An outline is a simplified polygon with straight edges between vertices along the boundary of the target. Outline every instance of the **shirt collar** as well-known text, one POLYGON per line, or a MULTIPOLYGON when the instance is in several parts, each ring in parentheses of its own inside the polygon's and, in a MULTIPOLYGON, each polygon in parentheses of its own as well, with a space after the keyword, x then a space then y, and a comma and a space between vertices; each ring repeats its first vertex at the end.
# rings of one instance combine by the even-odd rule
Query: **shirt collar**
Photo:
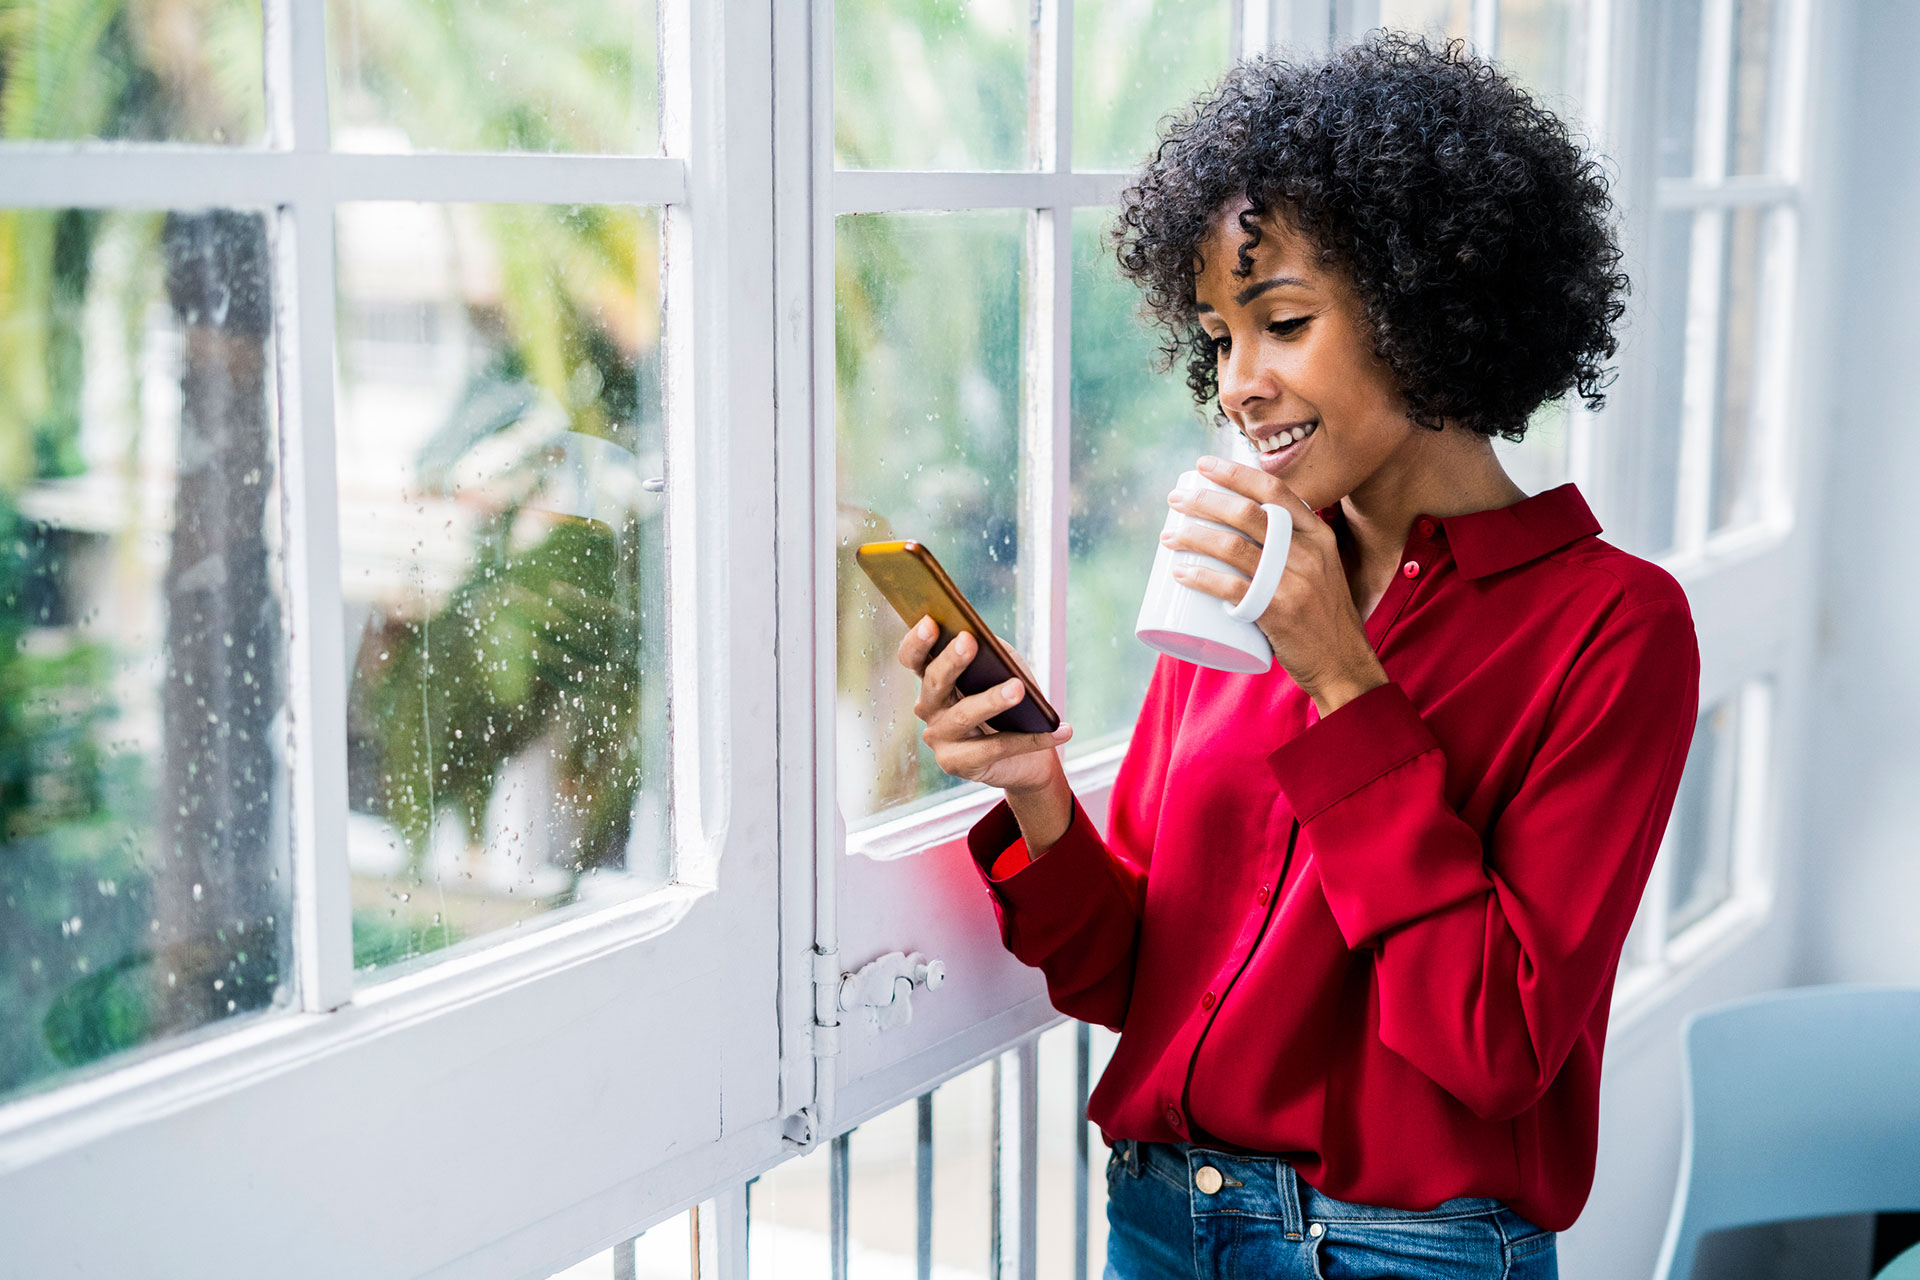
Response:
MULTIPOLYGON (((1468 579, 1482 578, 1546 556, 1582 538, 1600 533, 1601 527, 1574 483, 1569 482, 1505 507, 1442 518, 1416 515, 1415 532, 1421 519, 1431 518, 1443 531, 1460 572, 1468 579)), ((1344 509, 1337 503, 1319 512, 1325 520, 1344 522, 1344 509)))

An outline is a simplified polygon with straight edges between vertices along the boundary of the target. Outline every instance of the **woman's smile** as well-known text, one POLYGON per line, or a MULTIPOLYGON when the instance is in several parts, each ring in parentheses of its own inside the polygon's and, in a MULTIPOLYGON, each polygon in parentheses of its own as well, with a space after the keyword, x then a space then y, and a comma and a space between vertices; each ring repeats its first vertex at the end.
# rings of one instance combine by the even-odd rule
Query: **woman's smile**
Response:
POLYGON ((1277 428, 1249 426, 1245 433, 1258 456, 1258 464, 1263 471, 1276 476, 1283 475, 1293 467, 1307 447, 1307 442, 1318 434, 1319 421, 1312 420, 1302 423, 1285 424, 1277 428))

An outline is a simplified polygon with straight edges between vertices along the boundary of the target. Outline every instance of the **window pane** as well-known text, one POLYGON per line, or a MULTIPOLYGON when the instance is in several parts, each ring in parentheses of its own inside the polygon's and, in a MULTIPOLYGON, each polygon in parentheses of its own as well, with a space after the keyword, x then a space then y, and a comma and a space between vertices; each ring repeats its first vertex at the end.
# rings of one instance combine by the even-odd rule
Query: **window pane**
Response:
POLYGON ((1027 0, 835 0, 834 10, 834 147, 837 166, 855 169, 1007 170, 1029 167, 1029 49, 1031 28, 1027 0))
MULTIPOLYGON (((1068 1021, 1044 1033, 1038 1041, 1039 1057, 1037 1131, 1038 1152, 1036 1222, 1038 1276, 1067 1277, 1074 1275, 1075 1218, 1075 1181, 1078 1171, 1077 1136, 1086 1119, 1076 1095, 1078 1022, 1068 1021)), ((1097 1138, 1091 1140, 1089 1164, 1103 1169, 1106 1150, 1097 1138)), ((1099 1258, 1090 1254, 1092 1271, 1099 1271, 1099 1258)), ((1099 1200, 1091 1200, 1089 1210, 1101 1207, 1099 1200)))
POLYGON ((1656 556, 1673 547, 1675 539, 1686 366, 1689 302, 1696 214, 1682 211, 1659 214, 1652 231, 1650 248, 1653 260, 1646 287, 1651 296, 1635 340, 1648 355, 1652 380, 1651 412, 1623 443, 1617 461, 1621 479, 1613 498, 1623 509, 1609 526, 1617 529, 1620 545, 1642 556, 1656 556))
POLYGON ((692 1280, 696 1245, 692 1211, 683 1211, 672 1218, 649 1229, 634 1239, 615 1246, 553 1275, 550 1280, 692 1280))
POLYGON ((1728 140, 1727 173, 1734 175, 1760 175, 1769 169, 1769 127, 1772 103, 1772 65, 1775 55, 1775 36, 1780 7, 1768 0, 1737 0, 1734 14, 1731 83, 1730 135, 1728 140))
POLYGON ((918 1246, 917 1188, 918 1102, 914 1100, 899 1105, 866 1122, 851 1134, 849 1142, 848 1215, 850 1270, 854 1275, 913 1276, 918 1246))
POLYGON ((846 216, 837 220, 836 360, 837 364, 839 631, 838 784, 840 805, 848 822, 957 784, 935 766, 912 711, 918 683, 894 658, 906 627, 856 566, 852 554, 865 541, 911 538, 928 546, 996 634, 1015 644, 1021 302, 1026 212, 993 212, 846 216))
POLYGON ((1719 409, 1714 450, 1710 523, 1714 530, 1751 522, 1760 514, 1761 412, 1759 392, 1765 216, 1762 209, 1742 208, 1731 212, 1725 249, 1725 299, 1721 319, 1719 409))
POLYGON ((1073 167, 1080 169, 1132 169, 1154 148, 1160 119, 1182 108, 1225 70, 1232 57, 1231 4, 1221 0, 1073 0, 1073 167))
POLYGON ((1695 127, 1697 90, 1701 52, 1702 0, 1671 0, 1660 7, 1660 36, 1655 49, 1658 71, 1658 103, 1655 114, 1656 136, 1655 159, 1658 177, 1687 178, 1695 173, 1695 127))
POLYGON ((1669 938, 1674 937, 1729 898, 1736 798, 1739 769, 1739 694, 1735 694, 1709 707, 1697 725, 1675 807, 1667 855, 1670 880, 1669 938))
MULTIPOLYGON (((989 1277, 990 1243, 995 1227, 991 1195, 996 1148, 995 1061, 989 1061, 940 1086, 934 1094, 935 1209, 932 1235, 935 1271, 953 1277, 989 1277)), ((1006 1091, 1017 1090, 1017 1078, 1013 1072, 1003 1072, 1006 1091)), ((1018 1186, 1002 1186, 1002 1196, 1017 1200, 1018 1186)), ((1005 1140, 1018 1145, 1017 1131, 1010 1128, 1005 1140)))
POLYGON ((831 1249, 829 1229, 830 1142, 822 1142, 805 1155, 786 1160, 748 1184, 748 1247, 750 1280, 814 1280, 831 1275, 831 1249))
POLYGON ((187 5, 173 0, 119 0, 107 5, 75 0, 38 0, 0 6, 0 136, 8 139, 160 141, 205 144, 247 144, 261 141, 264 122, 262 7, 258 0, 211 0, 187 5))
POLYGON ((1570 398, 1541 406, 1529 421, 1524 439, 1516 445, 1497 437, 1493 441, 1495 451, 1508 475, 1530 495, 1541 493, 1569 480, 1572 402, 1570 398))
POLYGON ((1470 38, 1471 32, 1471 0, 1380 0, 1379 20, 1382 27, 1426 35, 1437 40, 1470 38))
POLYGON ((150 214, 0 211, 0 513, 0 1061, 0 1097, 135 1046, 290 1001, 291 993, 283 610, 269 229, 260 214, 221 210, 150 214))
POLYGON ((335 147, 349 151, 472 150, 646 154, 659 152, 656 0, 482 0, 328 0, 330 98, 335 147))
POLYGON ((556 908, 659 885, 667 879, 662 498, 641 485, 661 473, 658 214, 625 207, 350 204, 338 212, 339 444, 343 592, 351 669, 348 728, 356 965, 382 966, 511 927, 556 908))
POLYGON ((1586 9, 1578 0, 1499 0, 1498 55, 1505 71, 1556 112, 1570 117, 1578 112, 1584 43, 1580 38, 1586 9))
POLYGON ((1121 277, 1105 238, 1110 211, 1085 208, 1074 213, 1074 267, 1071 460, 1066 692, 1061 714, 1076 727, 1071 752, 1082 753, 1131 730, 1158 654, 1136 639, 1133 633, 1166 513, 1166 496, 1182 473, 1216 444, 1184 385, 1184 363, 1166 375, 1152 372, 1157 339, 1138 317, 1139 292, 1121 277))

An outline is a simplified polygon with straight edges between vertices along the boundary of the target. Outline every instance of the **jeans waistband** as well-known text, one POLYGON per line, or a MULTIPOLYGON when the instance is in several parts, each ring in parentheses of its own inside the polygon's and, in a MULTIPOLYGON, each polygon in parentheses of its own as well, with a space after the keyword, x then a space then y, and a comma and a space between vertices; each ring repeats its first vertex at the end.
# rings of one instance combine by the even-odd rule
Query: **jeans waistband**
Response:
POLYGON ((1495 1214, 1506 1206, 1497 1198, 1457 1197, 1426 1210, 1411 1210, 1343 1201, 1324 1194, 1302 1180, 1286 1158, 1266 1155, 1242 1155, 1190 1144, 1145 1143, 1123 1138, 1115 1143, 1114 1156, 1133 1175, 1157 1176, 1187 1194, 1195 1217, 1217 1214, 1263 1217, 1280 1221, 1290 1239, 1313 1223, 1350 1222, 1442 1221, 1495 1214))
POLYGON ((1115 1156, 1133 1176, 1158 1176, 1189 1195, 1191 1213, 1196 1217, 1223 1215, 1264 1218, 1279 1221, 1288 1239, 1304 1239, 1307 1219, 1302 1202, 1303 1185, 1289 1162, 1272 1156, 1243 1156, 1188 1144, 1145 1143, 1123 1138, 1115 1143, 1115 1156))

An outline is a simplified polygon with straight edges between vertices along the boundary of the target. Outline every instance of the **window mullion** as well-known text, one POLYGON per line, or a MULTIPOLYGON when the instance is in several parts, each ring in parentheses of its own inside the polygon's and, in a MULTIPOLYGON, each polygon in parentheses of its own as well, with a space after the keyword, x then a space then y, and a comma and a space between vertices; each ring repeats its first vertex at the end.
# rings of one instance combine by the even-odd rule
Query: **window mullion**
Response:
POLYGON ((1481 57, 1491 60, 1498 56, 1499 25, 1499 11, 1498 0, 1473 0, 1470 21, 1471 42, 1481 57))
MULTIPOLYGON (((295 931, 294 952, 301 1007, 313 1011, 335 1010, 352 998, 352 928, 347 839, 346 700, 334 395, 334 274, 333 210, 324 188, 308 181, 279 216, 277 336, 281 405, 290 633, 288 645, 295 931)), ((302 155, 324 156, 328 149, 324 8, 276 0, 268 5, 267 89, 271 137, 302 155)))

